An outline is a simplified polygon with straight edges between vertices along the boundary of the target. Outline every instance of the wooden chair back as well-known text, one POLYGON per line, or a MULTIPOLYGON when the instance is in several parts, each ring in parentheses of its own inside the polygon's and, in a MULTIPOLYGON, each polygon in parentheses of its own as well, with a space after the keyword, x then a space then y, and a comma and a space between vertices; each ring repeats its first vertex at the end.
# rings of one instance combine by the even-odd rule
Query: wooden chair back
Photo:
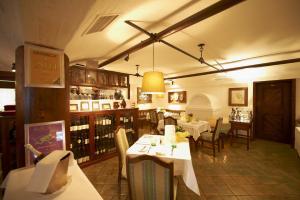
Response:
POLYGON ((164 126, 167 125, 173 125, 177 126, 177 120, 174 118, 170 116, 166 117, 164 119, 164 126))
POLYGON ((221 127, 222 129, 223 117, 222 119, 221 117, 217 119, 214 131, 213 132, 214 136, 213 134, 213 139, 218 139, 220 135, 221 127))
POLYGON ((142 155, 134 157, 127 156, 127 167, 129 194, 129 198, 132 200, 137 200, 160 199, 173 200, 174 196, 174 177, 173 175, 174 171, 174 167, 173 162, 168 163, 163 161, 156 157, 147 155, 142 155))

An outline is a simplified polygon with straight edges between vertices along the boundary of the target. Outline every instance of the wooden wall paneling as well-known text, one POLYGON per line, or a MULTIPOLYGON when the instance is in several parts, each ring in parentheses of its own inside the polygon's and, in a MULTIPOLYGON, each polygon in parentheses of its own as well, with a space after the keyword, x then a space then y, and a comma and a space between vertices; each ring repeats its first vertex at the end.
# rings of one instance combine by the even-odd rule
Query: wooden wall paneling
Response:
POLYGON ((0 81, 0 88, 15 88, 15 82, 12 82, 8 81, 10 82, 6 81, 0 81))
POLYGON ((14 126, 15 124, 15 116, 0 116, 0 135, 2 158, 1 156, 2 177, 5 177, 10 170, 16 168, 15 157, 16 152, 15 151, 16 149, 14 141, 13 143, 13 138, 11 138, 12 136, 10 132, 14 126))
POLYGON ((65 122, 65 126, 66 142, 69 143, 70 139, 68 136, 69 134, 69 93, 69 60, 67 56, 64 56, 65 78, 65 88, 46 88, 28 87, 24 87, 24 46, 19 46, 16 51, 16 106, 17 114, 16 112, 17 128, 17 161, 18 167, 25 166, 24 139, 24 124, 35 123, 64 120, 65 122))

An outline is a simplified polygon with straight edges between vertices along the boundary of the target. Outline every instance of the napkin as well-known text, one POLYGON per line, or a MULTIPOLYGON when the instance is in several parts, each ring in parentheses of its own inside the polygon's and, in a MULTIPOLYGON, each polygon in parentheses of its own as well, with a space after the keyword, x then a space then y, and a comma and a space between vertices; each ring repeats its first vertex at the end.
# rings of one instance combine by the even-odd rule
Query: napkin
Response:
POLYGON ((67 173, 69 164, 73 165, 73 153, 69 151, 55 150, 41 160, 36 164, 34 172, 30 179, 29 183, 26 189, 27 191, 41 193, 52 193, 58 190, 67 183, 67 173))
POLYGON ((176 140, 175 129, 176 131, 175 126, 175 125, 165 125, 165 139, 167 143, 170 142, 168 143, 172 143, 176 140))

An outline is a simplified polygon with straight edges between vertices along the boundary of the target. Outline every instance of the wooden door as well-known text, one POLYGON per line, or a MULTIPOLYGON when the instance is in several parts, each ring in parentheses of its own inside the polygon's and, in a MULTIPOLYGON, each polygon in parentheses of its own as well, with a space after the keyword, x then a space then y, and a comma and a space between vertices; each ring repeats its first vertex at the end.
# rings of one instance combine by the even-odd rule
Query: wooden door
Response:
POLYGON ((292 143, 292 136, 294 116, 295 111, 294 86, 294 80, 279 80, 281 81, 276 81, 258 82, 254 83, 254 109, 255 117, 254 126, 255 136, 261 138, 274 141, 286 143, 292 143))

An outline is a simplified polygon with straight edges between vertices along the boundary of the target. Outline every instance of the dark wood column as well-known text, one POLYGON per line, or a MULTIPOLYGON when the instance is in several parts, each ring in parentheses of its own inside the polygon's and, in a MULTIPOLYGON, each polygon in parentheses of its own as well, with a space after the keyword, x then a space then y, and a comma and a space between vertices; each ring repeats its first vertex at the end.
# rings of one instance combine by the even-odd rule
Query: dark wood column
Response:
MULTIPOLYGON (((24 81, 25 77, 24 72, 25 65, 24 64, 24 46, 21 46, 16 49, 16 116, 16 129, 17 161, 17 166, 21 167, 25 165, 25 158, 24 143, 25 139, 24 128, 24 124, 45 122, 54 121, 65 120, 65 127, 68 127, 69 121, 69 77, 68 73, 69 61, 68 57, 66 55, 64 56, 65 78, 65 88, 48 88, 28 87, 24 87, 24 81)), ((66 135, 69 135, 69 131, 67 128, 65 131, 66 135)), ((66 139, 69 140, 68 136, 66 139)))

